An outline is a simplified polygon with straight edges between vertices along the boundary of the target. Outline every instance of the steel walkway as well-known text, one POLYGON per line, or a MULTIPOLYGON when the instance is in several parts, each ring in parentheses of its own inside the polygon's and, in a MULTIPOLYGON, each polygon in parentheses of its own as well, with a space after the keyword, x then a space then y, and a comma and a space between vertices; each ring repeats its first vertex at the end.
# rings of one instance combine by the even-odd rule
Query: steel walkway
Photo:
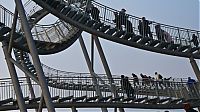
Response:
MULTIPOLYGON (((197 35, 199 41, 200 32, 193 30, 166 25, 154 22, 150 26, 153 37, 145 36, 139 33, 138 25, 142 18, 140 18, 127 14, 128 20, 123 24, 122 29, 118 29, 113 21, 116 17, 115 14, 119 14, 120 12, 97 2, 93 1, 91 3, 100 10, 99 21, 95 20, 88 11, 86 7, 89 7, 87 0, 78 0, 74 1, 68 0, 29 0, 24 6, 27 12, 28 21, 31 28, 32 35, 39 55, 47 55, 57 53, 66 49, 72 45, 81 35, 82 31, 84 31, 110 41, 129 46, 158 53, 175 56, 199 59, 200 57, 199 50, 199 46, 196 46, 190 41, 193 34, 197 35), (60 19, 53 24, 43 25, 36 24, 49 13, 50 13, 59 18, 60 19), (165 39, 160 39, 155 27, 158 25, 170 34, 173 42, 170 42, 165 39), (131 27, 131 29, 126 28, 128 23, 131 27), (79 2, 79 6, 75 5, 79 2)), ((105 75, 94 74, 97 81, 97 85, 92 82, 91 74, 68 72, 56 70, 45 65, 42 65, 46 79, 55 108, 68 108, 72 107, 81 108, 97 107, 116 108, 137 108, 160 109, 182 109, 184 103, 190 103, 192 107, 200 107, 199 81, 197 85, 193 85, 195 89, 195 94, 191 94, 185 80, 181 81, 173 80, 169 82, 162 81, 162 88, 159 81, 148 80, 148 83, 141 80, 136 86, 132 78, 128 78, 135 90, 134 97, 128 97, 126 92, 123 89, 119 77, 114 77, 114 82, 111 84, 105 75), (116 92, 119 96, 115 98, 111 90, 111 85, 116 85, 116 92), (98 96, 95 89, 96 86, 98 86, 103 96, 98 96)), ((36 70, 29 57, 29 50, 21 24, 20 18, 18 18, 15 32, 12 43, 14 48, 14 52, 17 63, 21 65, 36 79, 38 78, 36 70)), ((16 96, 13 90, 13 85, 10 79, 0 79, 0 110, 14 110, 19 108, 17 102, 16 96)), ((39 108, 41 97, 41 91, 39 88, 39 84, 31 80, 31 84, 35 93, 35 98, 30 97, 29 89, 29 85, 26 81, 26 78, 19 78, 20 84, 24 98, 26 108, 30 109, 39 108)), ((14 14, 2 6, 0 4, 0 41, 4 41, 9 42, 11 36, 12 22, 14 14)))

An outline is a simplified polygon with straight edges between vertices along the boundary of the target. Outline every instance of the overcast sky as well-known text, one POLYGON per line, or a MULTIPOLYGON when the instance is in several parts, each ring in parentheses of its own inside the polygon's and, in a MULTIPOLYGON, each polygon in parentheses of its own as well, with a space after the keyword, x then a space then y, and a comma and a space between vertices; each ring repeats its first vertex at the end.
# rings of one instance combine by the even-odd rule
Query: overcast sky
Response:
MULTIPOLYGON (((142 50, 122 45, 116 43, 101 39, 102 46, 112 74, 121 74, 130 75, 132 72, 137 74, 142 73, 153 76, 155 71, 161 73, 165 77, 186 77, 188 76, 195 77, 188 59, 171 56, 164 55, 147 51, 142 50)), ((140 17, 145 16, 147 19, 158 22, 175 26, 199 30, 199 0, 97 0, 100 2, 117 10, 121 10, 121 8, 125 8, 129 14, 134 15, 140 17)), ((40 56, 43 63, 54 68, 67 71, 82 72, 88 72, 85 60, 80 46, 77 40, 70 48, 66 50, 56 54, 45 56, 40 56)), ((2 48, 0 48, 0 61, 1 65, 0 70, 0 77, 9 77, 7 68, 4 57, 2 48)), ((98 73, 105 73, 103 69, 102 65, 99 59, 98 52, 95 55, 95 71, 98 73)), ((14 7, 13 2, 10 0, 0 0, 0 4, 13 11, 14 7)), ((90 35, 84 33, 83 36, 87 43, 89 49, 90 35)))

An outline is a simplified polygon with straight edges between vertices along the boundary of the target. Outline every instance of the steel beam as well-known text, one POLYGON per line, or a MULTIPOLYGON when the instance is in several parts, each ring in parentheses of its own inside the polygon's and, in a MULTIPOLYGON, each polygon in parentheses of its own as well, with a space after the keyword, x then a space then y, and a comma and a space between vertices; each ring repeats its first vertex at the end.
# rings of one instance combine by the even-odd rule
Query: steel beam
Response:
MULTIPOLYGON (((100 91, 100 89, 98 85, 96 77, 92 74, 94 74, 94 70, 93 70, 92 66, 88 53, 85 45, 83 39, 81 35, 79 38, 79 40, 80 44, 85 58, 88 68, 92 77, 93 83, 94 83, 96 92, 98 96, 102 97, 102 95, 100 91)), ((109 111, 105 108, 101 108, 102 110, 102 112, 107 112, 109 111)))
MULTIPOLYGON (((92 34, 92 38, 94 38, 95 43, 101 59, 102 63, 104 67, 104 69, 106 73, 108 79, 111 85, 111 90, 115 97, 118 97, 118 94, 117 94, 115 85, 113 85, 114 81, 112 77, 111 71, 110 70, 106 59, 102 48, 99 40, 97 36, 93 35, 92 34)), ((120 112, 124 112, 124 109, 123 108, 119 108, 119 110, 120 112)))
POLYGON ((19 104, 19 108, 21 112, 27 112, 26 106, 25 105, 25 101, 24 101, 22 92, 20 86, 18 78, 16 71, 16 70, 13 63, 9 60, 11 57, 11 56, 8 51, 8 46, 6 42, 4 41, 2 42, 3 46, 2 45, 4 53, 6 62, 9 70, 12 81, 16 95, 18 106, 19 104))
MULTIPOLYGON (((200 80, 200 71, 198 66, 196 62, 193 57, 190 57, 189 59, 194 72, 198 80, 199 82, 200 80)), ((199 112, 200 112, 200 107, 198 107, 199 112)), ((199 88, 198 87, 198 89, 199 89, 199 88)))
POLYGON ((189 58, 191 65, 196 76, 198 80, 199 82, 200 80, 200 73, 199 68, 196 62, 192 56, 191 58, 189 58))
POLYGON ((15 11, 14 15, 13 22, 11 30, 11 34, 8 48, 8 53, 11 54, 12 48, 13 38, 16 28, 17 20, 18 16, 18 12, 16 7, 15 6, 15 11))
POLYGON ((46 80, 45 76, 44 75, 41 65, 41 64, 38 54, 34 41, 32 37, 31 31, 29 26, 28 21, 26 17, 24 7, 23 9, 22 1, 20 0, 15 0, 15 1, 19 15, 20 16, 23 30, 24 31, 27 42, 30 52, 30 53, 32 57, 33 63, 37 73, 40 84, 42 91, 44 97, 45 103, 49 112, 55 112, 55 109, 52 102, 51 95, 50 95, 46 80))

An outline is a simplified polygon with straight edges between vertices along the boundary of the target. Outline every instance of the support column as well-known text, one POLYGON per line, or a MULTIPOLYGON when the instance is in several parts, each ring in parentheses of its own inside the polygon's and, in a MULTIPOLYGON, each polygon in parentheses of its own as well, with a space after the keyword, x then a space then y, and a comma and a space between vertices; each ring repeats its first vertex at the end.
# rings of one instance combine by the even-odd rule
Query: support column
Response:
MULTIPOLYGON (((92 80, 95 86, 95 88, 96 92, 99 97, 102 97, 102 95, 99 87, 97 81, 96 77, 92 74, 94 74, 94 70, 93 70, 89 56, 85 45, 83 39, 81 35, 79 38, 79 40, 80 44, 85 58, 86 60, 87 65, 89 70, 92 77, 92 80)), ((101 108, 102 112, 107 112, 109 111, 105 108, 101 108)))
MULTIPOLYGON (((114 81, 112 77, 112 75, 107 62, 102 48, 99 40, 97 36, 93 35, 92 34, 92 39, 93 37, 97 48, 102 62, 107 76, 109 81, 111 85, 111 90, 114 95, 114 97, 118 97, 118 96, 115 85, 113 85, 114 81)), ((124 109, 123 108, 119 108, 119 110, 120 112, 124 112, 124 109)))
POLYGON ((38 112, 42 112, 44 102, 44 98, 42 93, 41 95, 40 101, 39 105, 38 112))
POLYGON ((10 60, 9 60, 11 57, 11 55, 9 55, 8 48, 8 46, 6 42, 4 41, 2 42, 3 46, 2 45, 4 53, 6 62, 9 70, 12 81, 16 95, 18 105, 21 112, 27 112, 24 99, 23 100, 23 96, 20 86, 19 81, 17 75, 16 70, 13 63, 12 64, 10 60))
MULTIPOLYGON (((196 62, 193 57, 188 58, 190 59, 190 62, 194 72, 198 80, 199 82, 200 80, 200 73, 199 68, 196 62)), ((198 107, 199 112, 200 112, 200 107, 198 107)))
POLYGON ((193 57, 188 58, 190 59, 190 62, 192 66, 194 72, 199 82, 200 80, 200 73, 199 68, 196 62, 193 57))
MULTIPOLYGON (((35 97, 34 89, 33 89, 31 80, 29 76, 25 73, 26 79, 28 86, 31 97, 31 99, 34 99, 35 97)), ((21 64, 24 68, 26 67, 23 54, 23 51, 20 50, 20 57, 22 61, 21 64)), ((38 112, 38 110, 36 107, 35 111, 38 112)))
POLYGON ((33 40, 30 28, 25 14, 25 11, 22 4, 21 0, 15 0, 15 1, 19 15, 21 19, 21 22, 23 30, 25 34, 25 36, 27 41, 31 56, 32 56, 33 63, 37 73, 40 84, 42 91, 44 97, 45 103, 49 112, 55 112, 55 110, 52 102, 51 95, 50 95, 46 80, 46 78, 45 77, 42 69, 40 60, 38 54, 35 44, 33 40))

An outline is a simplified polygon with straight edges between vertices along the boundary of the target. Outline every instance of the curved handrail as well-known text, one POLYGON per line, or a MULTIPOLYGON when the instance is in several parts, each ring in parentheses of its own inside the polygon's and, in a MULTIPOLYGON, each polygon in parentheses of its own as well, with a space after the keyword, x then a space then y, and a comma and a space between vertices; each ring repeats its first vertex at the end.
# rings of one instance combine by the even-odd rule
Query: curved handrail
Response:
MULTIPOLYGON (((175 98, 184 98, 189 99, 193 97, 189 96, 188 97, 189 90, 187 90, 188 87, 186 82, 162 82, 163 86, 164 89, 160 88, 160 82, 156 81, 152 81, 148 83, 144 81, 140 81, 139 84, 135 85, 134 80, 130 79, 129 80, 131 84, 135 90, 135 94, 137 97, 141 97, 141 95, 152 97, 164 97, 168 98, 170 97, 174 99, 175 98)), ((56 96, 61 92, 53 92, 56 91, 66 91, 71 91, 69 90, 75 91, 79 93, 83 93, 83 91, 88 92, 88 94, 92 92, 95 92, 94 86, 92 81, 92 77, 52 77, 47 78, 48 84, 51 88, 50 89, 52 96, 56 96)), ((1 96, 6 96, 4 97, 0 97, 0 100, 2 100, 10 98, 15 98, 15 95, 14 91, 10 91, 5 93, 4 92, 12 88, 13 85, 10 77, 5 79, 1 79, 0 82, 0 90, 1 96)), ((25 77, 20 77, 19 80, 22 90, 24 97, 29 96, 28 85, 28 84, 25 77)), ((121 78, 113 78, 115 84, 117 88, 118 94, 120 94, 120 96, 124 96, 123 88, 120 82, 121 78)), ((105 86, 106 84, 109 85, 109 83, 108 79, 104 79, 102 80, 106 83, 104 84, 100 81, 98 81, 99 86, 101 86, 102 92, 111 92, 108 87, 105 86)), ((38 89, 39 85, 33 81, 31 81, 33 86, 33 89, 38 89)), ((80 97, 78 96, 82 94, 71 94, 75 97, 80 97)), ((195 87, 197 87, 198 84, 199 86, 199 82, 197 82, 195 87)), ((65 95, 61 97, 69 96, 68 95, 68 94, 65 95)), ((200 96, 197 96, 196 99, 200 98, 200 96)), ((35 94, 38 96, 41 94, 35 94)))
MULTIPOLYGON (((152 22, 152 24, 148 26, 151 28, 152 37, 146 36, 144 32, 143 33, 139 32, 138 26, 139 22, 141 19, 137 17, 138 18, 133 18, 135 17, 129 15, 127 21, 122 26, 122 30, 116 27, 116 23, 113 22, 114 17, 114 13, 118 13, 119 15, 119 11, 113 10, 110 8, 103 6, 104 5, 94 4, 97 2, 92 1, 92 4, 100 10, 99 17, 100 15, 100 23, 97 21, 93 23, 93 21, 95 21, 88 12, 87 10, 78 7, 70 4, 66 4, 64 8, 59 9, 60 6, 63 6, 63 4, 59 4, 57 10, 55 5, 53 8, 51 3, 56 2, 54 0, 50 2, 36 0, 32 0, 47 10, 54 15, 67 22, 85 31, 100 37, 111 41, 129 46, 138 48, 154 52, 170 55, 182 57, 187 57, 187 58, 192 56, 195 58, 199 59, 200 57, 198 50, 200 47, 194 45, 191 41, 191 35, 197 32, 192 31, 194 30, 185 30, 180 28, 178 29, 166 26, 161 26, 161 28, 163 32, 162 39, 159 34, 157 37, 154 26, 159 25, 155 22, 152 22), (83 15, 83 19, 78 20, 74 20, 73 18, 73 14, 75 14, 75 19, 77 15, 78 16, 83 15), (131 26, 133 26, 129 29, 127 25, 131 26), (134 31, 127 31, 132 29, 134 31), (89 19, 87 19, 88 17, 89 15, 89 19)), ((198 31, 197 34, 195 35, 199 36, 198 31)))
MULTIPOLYGON (((32 31, 33 35, 32 35, 37 44, 37 49, 38 47, 39 53, 39 54, 43 55, 46 54, 50 54, 59 52, 67 48, 78 38, 82 31, 75 27, 67 23, 60 20, 59 20, 54 23, 55 24, 45 25, 38 25, 40 24, 34 25, 36 23, 30 23, 33 30, 32 31), (44 46, 44 41, 46 46, 47 47, 39 47, 42 45, 44 46), (38 46, 39 45, 40 43, 40 46, 38 46)), ((21 31, 21 27, 20 18, 18 18, 17 22, 17 26, 16 31, 20 36, 13 41, 14 42, 13 45, 15 48, 21 49, 27 52, 29 51, 27 48, 27 46, 23 46, 24 42, 25 44, 25 40, 23 34, 25 34, 21 31), (18 43, 20 43, 21 46, 20 47, 18 43)), ((10 28, 12 27, 12 22, 14 14, 1 5, 0 6, 0 14, 1 14, 0 18, 0 22, 4 24, 6 26, 10 28)), ((39 19, 40 19, 48 13, 44 13, 39 19)), ((40 7, 39 9, 35 11, 36 14, 38 10, 40 11, 41 9, 40 7)), ((38 20, 34 21, 36 22, 40 21, 38 20)), ((29 14, 30 16, 31 18, 31 14, 29 14)))
MULTIPOLYGON (((153 39, 158 40, 155 30, 155 26, 159 24, 160 25, 162 26, 160 27, 171 35, 173 40, 175 44, 187 45, 191 45, 191 43, 190 41, 192 37, 192 34, 196 34, 198 37, 198 41, 200 41, 200 31, 188 29, 187 28, 183 28, 170 25, 168 25, 152 21, 151 20, 152 24, 150 24, 151 31, 153 34, 153 39)), ((115 19, 114 13, 116 12, 118 13, 121 11, 118 11, 112 8, 106 6, 102 4, 95 1, 93 1, 92 4, 100 10, 100 19, 104 22, 106 22, 110 24, 114 27, 117 25, 111 21, 115 19)), ((128 18, 127 19, 132 23, 133 27, 134 33, 139 35, 139 30, 138 28, 139 22, 141 19, 142 18, 138 17, 128 14, 126 14, 128 18)), ((166 40, 161 40, 164 41, 166 40)))

